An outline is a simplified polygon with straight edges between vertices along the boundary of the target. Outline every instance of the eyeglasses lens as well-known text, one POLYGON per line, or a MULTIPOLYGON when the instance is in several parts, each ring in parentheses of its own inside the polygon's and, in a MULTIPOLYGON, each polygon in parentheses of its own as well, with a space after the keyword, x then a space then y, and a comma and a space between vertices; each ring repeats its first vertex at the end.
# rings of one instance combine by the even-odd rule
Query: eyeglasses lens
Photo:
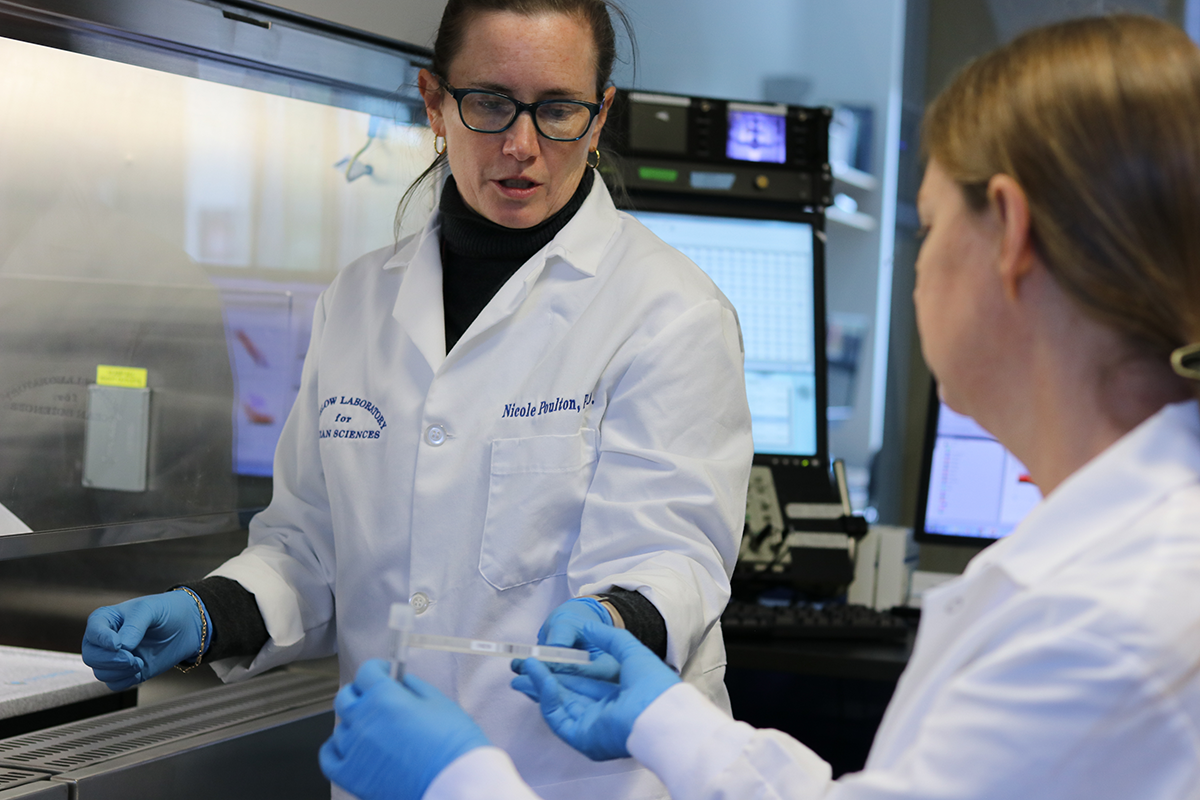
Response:
MULTIPOLYGON (((463 96, 460 105, 463 122, 476 131, 488 133, 501 131, 507 128, 513 120, 517 112, 516 106, 510 99, 497 95, 482 93, 471 93, 463 96)), ((552 139, 572 140, 581 137, 586 131, 591 121, 591 114, 585 106, 569 102, 546 102, 536 108, 536 124, 542 135, 552 139)))

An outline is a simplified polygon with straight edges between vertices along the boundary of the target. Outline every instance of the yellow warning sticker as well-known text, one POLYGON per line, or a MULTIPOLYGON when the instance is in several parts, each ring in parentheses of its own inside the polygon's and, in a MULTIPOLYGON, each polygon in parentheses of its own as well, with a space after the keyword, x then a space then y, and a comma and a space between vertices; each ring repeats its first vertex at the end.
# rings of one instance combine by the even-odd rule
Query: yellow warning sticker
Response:
POLYGON ((105 365, 98 365, 96 379, 97 385, 133 388, 145 388, 147 384, 147 370, 143 368, 105 365))

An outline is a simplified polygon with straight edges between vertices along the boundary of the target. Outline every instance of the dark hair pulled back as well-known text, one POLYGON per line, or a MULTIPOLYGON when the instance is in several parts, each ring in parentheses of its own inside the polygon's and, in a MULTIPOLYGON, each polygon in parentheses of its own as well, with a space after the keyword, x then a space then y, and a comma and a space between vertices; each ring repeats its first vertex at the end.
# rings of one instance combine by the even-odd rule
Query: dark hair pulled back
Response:
MULTIPOLYGON (((609 83, 617 54, 616 35, 612 18, 619 20, 629 40, 632 58, 636 63, 636 44, 632 25, 625 11, 612 0, 448 0, 434 40, 431 71, 442 78, 447 77, 451 64, 461 50, 469 25, 478 15, 491 12, 508 12, 530 17, 547 14, 558 14, 576 17, 584 21, 592 32, 596 55, 596 93, 599 98, 609 83)), ((402 217, 410 200, 422 186, 444 171, 448 158, 443 151, 408 188, 402 197, 396 216, 395 227, 398 235, 402 217)))

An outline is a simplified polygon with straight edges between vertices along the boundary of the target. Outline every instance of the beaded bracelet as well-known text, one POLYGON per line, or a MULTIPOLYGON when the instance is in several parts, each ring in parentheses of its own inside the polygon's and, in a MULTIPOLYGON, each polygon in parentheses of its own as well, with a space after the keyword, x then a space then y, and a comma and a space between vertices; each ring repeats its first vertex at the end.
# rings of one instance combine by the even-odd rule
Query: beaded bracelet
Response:
POLYGON ((200 665, 202 661, 205 650, 205 644, 208 634, 207 616, 200 598, 190 589, 185 586, 173 587, 173 591, 184 591, 194 600, 200 613, 201 619, 201 638, 200 649, 195 662, 185 667, 179 664, 175 665, 176 669, 183 673, 188 673, 200 665))

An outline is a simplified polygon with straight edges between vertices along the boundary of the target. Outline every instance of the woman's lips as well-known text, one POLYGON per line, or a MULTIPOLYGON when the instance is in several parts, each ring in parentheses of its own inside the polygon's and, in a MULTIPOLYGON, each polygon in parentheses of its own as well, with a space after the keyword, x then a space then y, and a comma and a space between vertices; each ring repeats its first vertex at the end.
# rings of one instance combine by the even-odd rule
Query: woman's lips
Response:
POLYGON ((525 199, 533 195, 539 187, 541 185, 531 180, 520 178, 508 178, 494 181, 500 193, 504 196, 511 199, 525 199))

